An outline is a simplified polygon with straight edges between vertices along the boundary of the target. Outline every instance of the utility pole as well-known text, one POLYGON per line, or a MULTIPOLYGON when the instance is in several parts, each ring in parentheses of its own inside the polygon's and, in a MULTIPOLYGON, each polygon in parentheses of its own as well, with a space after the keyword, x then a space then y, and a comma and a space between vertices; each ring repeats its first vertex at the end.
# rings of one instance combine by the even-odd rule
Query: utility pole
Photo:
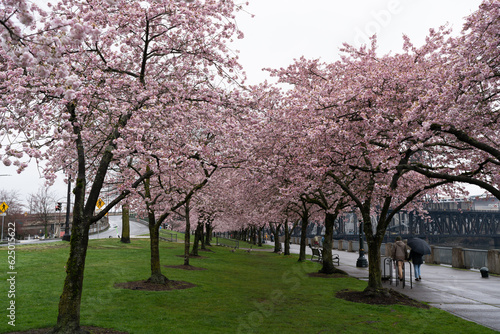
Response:
POLYGON ((71 179, 72 178, 68 177, 68 181, 67 198, 66 218, 65 227, 65 233, 62 239, 62 240, 66 241, 70 241, 71 235, 70 236, 69 221, 70 216, 71 200, 71 179))

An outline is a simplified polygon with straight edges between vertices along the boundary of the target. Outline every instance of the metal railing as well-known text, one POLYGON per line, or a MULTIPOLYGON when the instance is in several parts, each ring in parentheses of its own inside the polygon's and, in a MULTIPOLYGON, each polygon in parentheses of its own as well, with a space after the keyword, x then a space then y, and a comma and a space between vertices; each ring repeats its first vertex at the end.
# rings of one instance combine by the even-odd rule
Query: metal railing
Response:
POLYGON ((390 285, 394 282, 397 287, 400 282, 402 285, 403 290, 406 285, 406 266, 409 265, 409 271, 410 277, 409 281, 411 290, 413 288, 413 284, 412 280, 413 276, 413 266, 411 262, 409 262, 398 260, 394 260, 390 258, 381 258, 382 273, 382 277, 384 281, 389 281, 390 285), (403 262, 402 271, 402 280, 398 277, 397 268, 397 264, 399 261, 403 262))
POLYGON ((172 242, 177 242, 177 234, 173 233, 165 232, 163 232, 159 238, 160 238, 160 240, 172 242))

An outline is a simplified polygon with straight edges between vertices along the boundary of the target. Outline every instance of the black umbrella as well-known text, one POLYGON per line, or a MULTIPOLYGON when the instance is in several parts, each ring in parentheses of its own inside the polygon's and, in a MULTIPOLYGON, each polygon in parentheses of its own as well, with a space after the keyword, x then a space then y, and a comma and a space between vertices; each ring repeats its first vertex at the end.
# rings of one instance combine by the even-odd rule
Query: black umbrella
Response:
POLYGON ((431 248, 429 244, 424 240, 419 238, 413 238, 409 240, 408 241, 408 246, 415 252, 423 255, 430 254, 431 254, 431 248))

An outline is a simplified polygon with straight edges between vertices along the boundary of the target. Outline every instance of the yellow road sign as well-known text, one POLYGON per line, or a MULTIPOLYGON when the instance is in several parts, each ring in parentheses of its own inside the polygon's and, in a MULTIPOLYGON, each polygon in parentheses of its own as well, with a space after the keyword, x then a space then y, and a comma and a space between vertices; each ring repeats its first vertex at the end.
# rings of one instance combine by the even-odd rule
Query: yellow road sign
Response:
POLYGON ((0 211, 1 213, 5 213, 7 210, 9 206, 4 202, 3 201, 0 205, 0 211))
POLYGON ((99 198, 96 204, 97 208, 100 209, 105 205, 104 201, 100 198, 99 198))

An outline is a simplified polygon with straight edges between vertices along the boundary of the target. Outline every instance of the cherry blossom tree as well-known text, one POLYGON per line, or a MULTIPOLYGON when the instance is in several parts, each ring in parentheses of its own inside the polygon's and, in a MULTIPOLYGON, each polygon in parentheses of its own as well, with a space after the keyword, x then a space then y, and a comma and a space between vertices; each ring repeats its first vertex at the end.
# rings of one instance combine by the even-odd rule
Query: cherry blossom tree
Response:
POLYGON ((416 206, 415 200, 447 181, 433 182, 404 168, 409 162, 420 158, 421 144, 420 134, 409 131, 416 118, 410 111, 425 89, 425 78, 420 71, 426 68, 418 63, 418 55, 405 54, 381 57, 376 54, 376 43, 374 39, 371 48, 364 47, 357 49, 346 46, 341 60, 335 63, 325 64, 315 60, 300 59, 288 68, 275 72, 283 82, 293 85, 293 89, 288 94, 287 116, 300 124, 302 130, 296 128, 293 135, 299 140, 290 140, 289 150, 304 158, 294 160, 305 169, 312 169, 319 175, 327 176, 345 193, 360 212, 369 250, 369 266, 370 272, 367 293, 383 293, 380 269, 380 247, 387 227, 395 213, 404 208, 411 209, 416 206), (376 223, 372 225, 372 216, 378 216, 376 223), (312 156, 307 150, 315 150, 312 156))
MULTIPOLYGON (((80 333, 80 307, 89 225, 103 216, 153 173, 146 170, 137 178, 127 178, 120 190, 120 194, 98 213, 93 212, 108 170, 112 165, 127 166, 130 156, 142 154, 141 131, 147 130, 154 121, 171 117, 177 106, 190 99, 211 99, 206 90, 193 90, 197 83, 206 82, 206 87, 223 84, 217 78, 221 72, 227 80, 235 78, 236 57, 228 52, 226 44, 236 33, 233 14, 237 7, 230 1, 179 2, 175 1, 61 1, 50 8, 50 13, 46 14, 24 1, 4 1, 0 9, 2 73, 1 89, 3 93, 1 113, 7 127, 2 129, 2 138, 8 138, 9 144, 1 148, 3 164, 17 164, 21 171, 27 164, 21 160, 24 154, 33 159, 46 159, 45 175, 50 181, 58 170, 63 170, 76 181, 70 256, 67 265, 67 275, 59 305, 59 314, 54 333, 80 333)), ((175 116, 182 118, 182 111, 175 116)))
POLYGON ((457 37, 449 37, 441 31, 434 32, 434 40, 420 48, 411 48, 415 54, 427 54, 428 61, 435 64, 427 73, 427 90, 415 105, 413 113, 420 115, 421 121, 416 131, 420 131, 423 138, 429 138, 425 155, 426 159, 409 164, 408 168, 433 178, 473 184, 481 187, 500 199, 499 174, 500 158, 499 141, 498 92, 499 84, 498 80, 500 67, 498 46, 499 40, 498 31, 500 22, 499 18, 500 10, 497 1, 484 1, 476 12, 467 18, 461 35, 457 37))

